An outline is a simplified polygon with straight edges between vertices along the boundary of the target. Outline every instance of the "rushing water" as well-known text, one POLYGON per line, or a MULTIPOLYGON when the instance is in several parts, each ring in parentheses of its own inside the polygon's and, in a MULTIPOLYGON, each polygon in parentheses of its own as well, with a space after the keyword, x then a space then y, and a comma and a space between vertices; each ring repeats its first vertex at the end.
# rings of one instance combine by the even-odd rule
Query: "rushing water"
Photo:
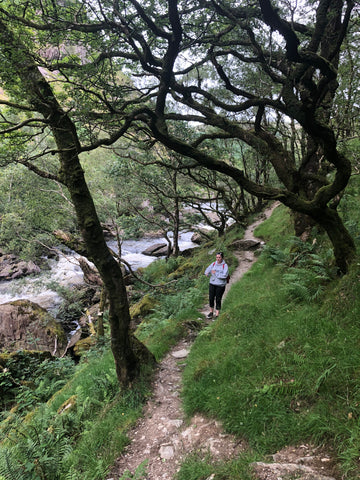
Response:
MULTIPOLYGON (((50 270, 45 271, 38 275, 33 277, 28 277, 6 282, 0 282, 0 304, 20 299, 26 299, 38 304, 44 308, 55 311, 61 300, 60 296, 51 288, 51 284, 54 283, 68 287, 81 284, 83 283, 83 273, 77 261, 78 255, 74 253, 59 256, 59 260, 49 260, 50 270)), ((127 240, 122 243, 122 258, 135 270, 140 267, 145 267, 158 258, 144 255, 140 253, 153 244, 166 242, 161 238, 143 238, 138 240, 127 240)), ((188 233, 182 233, 179 238, 179 244, 180 250, 184 250, 188 248, 193 248, 198 246, 191 241, 192 232, 188 233)), ((116 242, 109 242, 109 247, 116 251, 116 242)))

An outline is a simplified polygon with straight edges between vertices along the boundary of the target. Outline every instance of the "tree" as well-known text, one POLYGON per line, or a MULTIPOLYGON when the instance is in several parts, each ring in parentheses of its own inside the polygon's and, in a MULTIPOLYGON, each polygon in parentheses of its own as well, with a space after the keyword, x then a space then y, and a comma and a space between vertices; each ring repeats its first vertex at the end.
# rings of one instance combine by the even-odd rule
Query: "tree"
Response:
POLYGON ((268 0, 261 0, 244 6, 235 0, 227 2, 213 1, 154 0, 140 3, 136 0, 75 2, 64 1, 62 6, 38 4, 38 18, 28 2, 26 8, 15 8, 2 12, 18 24, 30 28, 57 48, 55 57, 39 55, 40 63, 50 71, 61 72, 77 103, 68 116, 80 122, 85 98, 88 110, 87 120, 82 119, 85 143, 76 147, 81 151, 112 143, 132 127, 138 132, 147 130, 154 140, 207 168, 229 176, 250 194, 266 199, 278 199, 296 212, 310 218, 326 231, 333 245, 336 262, 341 272, 346 272, 355 254, 354 242, 336 210, 337 200, 348 183, 351 172, 351 162, 338 146, 335 127, 332 123, 333 105, 338 85, 338 68, 341 49, 352 18, 354 3, 350 0, 321 0, 296 6, 280 0, 274 5, 268 0), (237 139, 247 144, 263 161, 269 163, 275 176, 271 184, 253 180, 242 170, 227 160, 214 156, 207 146, 218 139, 228 142, 237 139), (179 126, 185 122, 202 128, 195 129, 191 138, 184 137, 179 126), (287 130, 289 138, 295 133, 302 143, 282 141, 280 125, 287 130), (119 78, 119 70, 126 71, 132 78, 131 83, 119 78), (81 55, 69 48, 76 43, 86 51, 81 55))
MULTIPOLYGON (((85 180, 79 159, 80 143, 76 127, 70 116, 61 106, 56 95, 50 85, 50 80, 44 76, 33 59, 32 53, 15 28, 11 28, 2 18, 0 22, 0 51, 2 63, 1 76, 10 99, 2 101, 4 105, 20 112, 25 112, 29 115, 21 117, 21 126, 28 126, 35 123, 39 131, 47 130, 52 135, 55 146, 52 153, 57 155, 60 165, 59 173, 55 175, 40 169, 26 158, 21 159, 24 164, 41 176, 55 179, 65 185, 69 191, 76 213, 78 224, 90 258, 96 266, 107 290, 110 305, 109 318, 111 329, 111 345, 118 378, 121 385, 126 385, 134 379, 139 370, 140 360, 151 360, 151 354, 129 333, 130 315, 126 291, 120 267, 111 254, 105 242, 104 237, 94 204, 85 180), (34 113, 39 116, 34 119, 34 113)), ((9 122, 3 111, 3 136, 19 130, 19 126, 9 122)), ((29 135, 26 130, 24 136, 29 135)))

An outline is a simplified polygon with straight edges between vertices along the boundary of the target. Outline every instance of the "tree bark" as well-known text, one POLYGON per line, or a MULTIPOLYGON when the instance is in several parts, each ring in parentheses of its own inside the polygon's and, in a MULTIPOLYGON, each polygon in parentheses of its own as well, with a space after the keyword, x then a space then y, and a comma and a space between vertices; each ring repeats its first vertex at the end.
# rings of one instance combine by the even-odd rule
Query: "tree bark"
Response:
POLYGON ((345 227, 341 218, 335 209, 329 208, 322 209, 318 212, 314 213, 313 217, 320 226, 322 226, 327 233, 332 243, 333 247, 336 264, 340 272, 344 273, 348 272, 349 267, 355 257, 356 249, 354 241, 347 229, 345 227))
POLYGON ((68 115, 60 106, 49 84, 38 69, 25 45, 8 29, 4 22, 0 21, 0 45, 15 75, 21 83, 24 98, 43 116, 54 137, 58 150, 58 156, 60 163, 59 179, 68 188, 76 212, 78 224, 88 253, 98 270, 108 294, 109 302, 109 319, 111 331, 111 346, 118 379, 121 386, 126 386, 138 375, 141 361, 154 362, 153 356, 136 338, 131 336, 129 329, 131 319, 125 285, 120 267, 111 254, 107 246, 93 200, 88 188, 80 162, 78 154, 80 147, 75 126, 68 115))

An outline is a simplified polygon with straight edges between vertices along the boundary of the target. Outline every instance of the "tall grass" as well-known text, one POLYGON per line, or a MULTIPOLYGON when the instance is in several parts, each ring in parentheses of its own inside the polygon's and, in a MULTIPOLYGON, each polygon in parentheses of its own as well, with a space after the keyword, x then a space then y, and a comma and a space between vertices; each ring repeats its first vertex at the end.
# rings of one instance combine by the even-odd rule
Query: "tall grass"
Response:
POLYGON ((45 404, 39 404, 36 410, 26 417, 18 417, 14 411, 1 425, 0 438, 0 474, 7 480, 79 480, 102 480, 107 473, 110 466, 128 441, 125 433, 140 415, 143 403, 149 392, 146 369, 131 390, 120 392, 112 356, 109 349, 93 351, 85 358, 72 379, 45 404))
MULTIPOLYGON (((261 227, 257 233, 277 238, 278 244, 271 244, 275 249, 283 248, 284 254, 280 262, 275 262, 264 254, 240 282, 233 286, 224 303, 223 313, 215 323, 201 333, 191 351, 184 374, 183 402, 187 414, 191 415, 198 411, 220 419, 227 430, 247 440, 251 448, 260 454, 274 453, 286 445, 309 441, 334 447, 341 461, 343 472, 350 478, 356 478, 360 448, 360 368, 360 330, 357 320, 360 307, 359 265, 355 263, 351 272, 341 280, 333 280, 325 275, 321 278, 322 290, 316 296, 301 298, 289 289, 289 275, 296 267, 285 264, 284 257, 290 258, 284 238, 284 232, 288 232, 288 222, 283 212, 281 217, 277 215, 261 227)), ((323 267, 330 266, 325 255, 323 267)))
MULTIPOLYGON (((215 475, 214 479, 251 480, 250 462, 268 453, 272 453, 286 445, 309 441, 335 447, 345 479, 356 478, 360 447, 360 330, 357 323, 360 313, 360 260, 354 264, 348 276, 334 280, 331 261, 321 253, 329 250, 319 233, 316 244, 326 248, 298 245, 292 239, 292 222, 287 210, 279 206, 268 221, 264 222, 255 233, 267 241, 267 247, 251 270, 229 292, 224 302, 221 316, 212 324, 201 330, 188 358, 184 376, 183 403, 188 416, 199 410, 222 421, 226 429, 248 442, 249 450, 244 455, 229 462, 218 463, 198 455, 190 455, 180 469, 177 480, 199 480, 215 475)), ((142 405, 150 393, 149 387, 150 372, 145 368, 139 380, 131 390, 119 391, 112 355, 106 341, 104 347, 89 353, 76 368, 76 374, 46 403, 41 403, 26 416, 22 412, 10 411, 0 424, 0 479, 53 480, 103 480, 128 441, 127 433, 141 413, 142 405)), ((208 281, 203 274, 205 267, 212 261, 217 250, 223 250, 231 271, 236 264, 228 244, 243 233, 234 229, 223 238, 207 244, 197 250, 191 259, 178 258, 154 263, 144 273, 144 278, 151 284, 163 284, 159 288, 138 286, 138 297, 147 294, 156 296, 158 306, 142 321, 136 333, 159 360, 180 337, 187 334, 190 328, 205 327, 198 309, 206 302, 208 281)), ((142 478, 146 469, 144 464, 134 478, 142 478)))
MULTIPOLYGON (((6 413, 0 425, 0 479, 11 480, 79 480, 103 480, 117 456, 121 453, 128 441, 127 432, 141 414, 143 404, 149 394, 151 373, 145 365, 140 377, 130 390, 121 391, 117 381, 113 357, 109 347, 109 339, 100 345, 83 357, 74 374, 46 403, 39 401, 38 391, 27 390, 28 398, 22 400, 22 409, 6 413), (31 407, 31 413, 26 414, 26 407, 31 407)), ((207 286, 203 273, 204 265, 208 263, 208 254, 199 250, 192 260, 182 258, 156 262, 144 272, 144 279, 161 286, 157 288, 141 286, 139 297, 150 292, 158 301, 158 306, 143 321, 137 332, 138 337, 152 350, 159 360, 178 339, 187 334, 188 328, 200 328, 202 320, 197 309, 202 305, 207 286)), ((140 478, 146 466, 142 466, 134 478, 140 478)), ((46 372, 50 379, 52 375, 51 365, 46 372)))

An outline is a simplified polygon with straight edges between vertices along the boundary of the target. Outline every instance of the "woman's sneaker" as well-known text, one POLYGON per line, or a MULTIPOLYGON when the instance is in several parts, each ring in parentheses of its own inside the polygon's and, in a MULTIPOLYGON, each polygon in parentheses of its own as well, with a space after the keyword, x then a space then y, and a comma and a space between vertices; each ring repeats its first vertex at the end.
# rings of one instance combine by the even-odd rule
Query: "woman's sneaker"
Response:
POLYGON ((208 320, 209 319, 213 317, 213 312, 210 312, 207 316, 208 320))

